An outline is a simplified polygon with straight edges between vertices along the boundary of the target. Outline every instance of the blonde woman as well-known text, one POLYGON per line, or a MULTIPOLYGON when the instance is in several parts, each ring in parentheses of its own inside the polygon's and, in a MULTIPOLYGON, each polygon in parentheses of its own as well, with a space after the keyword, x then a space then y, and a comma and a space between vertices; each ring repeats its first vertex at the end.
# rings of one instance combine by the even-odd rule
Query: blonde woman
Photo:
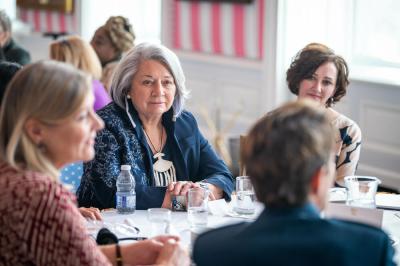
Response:
POLYGON ((0 240, 0 261, 8 265, 121 265, 121 261, 129 265, 146 264, 187 265, 187 255, 179 246, 176 238, 166 236, 122 246, 112 245, 97 247, 94 241, 89 235, 76 205, 75 196, 65 189, 58 181, 59 169, 64 165, 78 160, 85 161, 91 160, 94 155, 93 143, 97 132, 103 127, 103 123, 95 113, 92 107, 94 101, 90 77, 86 74, 66 64, 49 61, 40 61, 19 71, 11 82, 5 96, 5 104, 1 106, 0 117, 0 240))
POLYGON ((99 60, 95 52, 88 42, 77 36, 69 36, 58 41, 51 43, 50 48, 50 58, 59 61, 68 63, 85 72, 91 75, 93 79, 92 84, 95 96, 94 109, 96 111, 108 104, 111 100, 106 90, 103 85, 99 80, 102 74, 102 68, 99 60))
POLYGON ((97 29, 90 43, 94 49, 101 63, 103 70, 101 81, 109 92, 110 90, 112 77, 118 63, 124 53, 131 49, 134 45, 135 35, 131 25, 128 19, 122 16, 111 16, 105 24, 97 29))

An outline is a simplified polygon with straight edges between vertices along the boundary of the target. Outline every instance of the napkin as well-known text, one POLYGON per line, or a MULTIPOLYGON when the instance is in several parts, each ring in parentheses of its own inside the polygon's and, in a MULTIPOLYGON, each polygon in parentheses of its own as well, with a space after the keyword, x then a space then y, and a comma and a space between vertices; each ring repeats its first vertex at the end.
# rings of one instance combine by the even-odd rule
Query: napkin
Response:
POLYGON ((212 215, 219 216, 223 216, 227 215, 230 211, 230 208, 224 199, 218 199, 220 200, 209 201, 208 204, 209 211, 212 215))

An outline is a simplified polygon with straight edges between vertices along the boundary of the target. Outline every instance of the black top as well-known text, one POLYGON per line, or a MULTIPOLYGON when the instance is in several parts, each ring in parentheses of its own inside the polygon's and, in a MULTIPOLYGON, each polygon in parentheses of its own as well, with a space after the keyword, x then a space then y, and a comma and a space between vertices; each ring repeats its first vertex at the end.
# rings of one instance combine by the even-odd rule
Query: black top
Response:
POLYGON ((31 62, 31 58, 29 52, 21 47, 12 39, 10 39, 9 43, 5 45, 2 49, 3 55, 5 60, 11 62, 15 62, 20 64, 23 65, 29 64, 31 62))

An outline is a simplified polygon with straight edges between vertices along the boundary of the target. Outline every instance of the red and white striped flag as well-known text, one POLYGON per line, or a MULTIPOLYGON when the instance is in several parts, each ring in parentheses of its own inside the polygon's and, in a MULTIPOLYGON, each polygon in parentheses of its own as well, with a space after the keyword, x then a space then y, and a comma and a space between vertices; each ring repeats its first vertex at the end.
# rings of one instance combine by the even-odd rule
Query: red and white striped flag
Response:
POLYGON ((251 4, 242 4, 220 3, 182 1, 174 0, 174 16, 173 27, 174 31, 173 40, 173 48, 178 49, 209 53, 253 59, 263 59, 263 53, 264 9, 265 0, 256 0, 251 4))
POLYGON ((19 8, 18 10, 19 18, 26 23, 32 26, 33 30, 37 32, 50 32, 59 33, 63 32, 72 33, 76 33, 78 28, 77 25, 76 18, 74 14, 66 14, 62 12, 43 10, 27 9, 19 8))

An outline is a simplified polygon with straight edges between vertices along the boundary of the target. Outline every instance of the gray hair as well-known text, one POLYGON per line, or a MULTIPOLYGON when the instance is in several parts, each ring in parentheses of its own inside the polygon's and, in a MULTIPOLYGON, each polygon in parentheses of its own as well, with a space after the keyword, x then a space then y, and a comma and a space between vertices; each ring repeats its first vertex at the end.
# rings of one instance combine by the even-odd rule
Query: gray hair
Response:
POLYGON ((6 13, 5 10, 0 10, 0 32, 11 32, 12 28, 11 25, 11 21, 9 17, 6 13))
POLYGON ((125 100, 131 88, 134 75, 138 72, 141 62, 147 60, 155 60, 166 66, 173 76, 176 87, 176 94, 172 105, 174 117, 177 117, 182 112, 185 101, 188 97, 189 93, 185 86, 185 77, 179 60, 175 53, 163 45, 148 43, 142 43, 129 50, 127 53, 121 60, 117 67, 113 76, 111 87, 111 96, 114 102, 123 109, 125 109, 125 100))

